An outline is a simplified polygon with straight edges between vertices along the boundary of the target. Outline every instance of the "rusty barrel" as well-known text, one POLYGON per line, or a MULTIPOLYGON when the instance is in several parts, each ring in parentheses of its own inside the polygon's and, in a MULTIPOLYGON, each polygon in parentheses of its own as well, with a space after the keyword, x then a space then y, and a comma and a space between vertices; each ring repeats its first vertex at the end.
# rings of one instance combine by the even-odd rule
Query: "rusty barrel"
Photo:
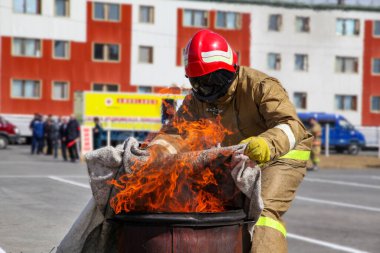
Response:
POLYGON ((243 223, 246 216, 243 210, 233 210, 229 211, 214 213, 129 213, 118 215, 115 218, 118 223, 122 223, 118 240, 118 253, 125 253, 215 253, 241 253, 243 250, 243 223))

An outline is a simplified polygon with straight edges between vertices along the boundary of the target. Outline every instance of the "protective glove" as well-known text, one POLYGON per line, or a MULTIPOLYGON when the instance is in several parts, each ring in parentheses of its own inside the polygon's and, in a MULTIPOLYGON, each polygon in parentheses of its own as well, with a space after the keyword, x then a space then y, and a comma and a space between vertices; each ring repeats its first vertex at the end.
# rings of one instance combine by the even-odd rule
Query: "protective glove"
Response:
POLYGON ((250 137, 240 142, 240 144, 247 144, 244 153, 246 155, 253 161, 255 161, 260 164, 264 163, 270 160, 270 149, 267 143, 264 138, 260 137, 250 137))

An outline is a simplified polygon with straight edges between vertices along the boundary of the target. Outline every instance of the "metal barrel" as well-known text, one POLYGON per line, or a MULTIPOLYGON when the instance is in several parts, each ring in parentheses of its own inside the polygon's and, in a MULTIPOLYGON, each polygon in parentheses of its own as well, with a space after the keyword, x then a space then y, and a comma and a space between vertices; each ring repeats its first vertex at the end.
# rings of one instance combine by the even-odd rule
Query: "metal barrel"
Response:
POLYGON ((218 213, 129 213, 118 215, 114 218, 118 223, 122 223, 118 241, 118 253, 124 253, 215 253, 239 253, 243 252, 243 224, 246 216, 243 210, 232 210, 218 213))

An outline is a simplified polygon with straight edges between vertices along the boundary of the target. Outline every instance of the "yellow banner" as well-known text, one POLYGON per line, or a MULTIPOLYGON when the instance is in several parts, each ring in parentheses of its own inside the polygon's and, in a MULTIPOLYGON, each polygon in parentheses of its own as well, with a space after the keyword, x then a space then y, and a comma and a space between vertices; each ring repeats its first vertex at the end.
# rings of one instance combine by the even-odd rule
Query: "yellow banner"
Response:
POLYGON ((162 125, 161 121, 162 115, 162 99, 168 99, 183 100, 184 96, 182 95, 163 95, 124 93, 91 93, 85 92, 83 102, 84 100, 83 117, 84 125, 93 126, 93 117, 99 117, 102 122, 103 127, 118 130, 145 131, 158 131, 162 125))

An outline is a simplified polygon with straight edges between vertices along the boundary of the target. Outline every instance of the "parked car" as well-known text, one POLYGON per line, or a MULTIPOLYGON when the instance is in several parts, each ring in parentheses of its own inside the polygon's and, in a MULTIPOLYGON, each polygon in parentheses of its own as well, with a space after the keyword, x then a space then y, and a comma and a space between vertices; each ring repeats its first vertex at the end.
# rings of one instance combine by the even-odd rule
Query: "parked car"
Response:
POLYGON ((0 116, 0 149, 5 149, 9 143, 17 143, 19 138, 20 132, 18 128, 14 125, 0 116))
POLYGON ((358 154, 361 148, 365 146, 365 139, 364 135, 353 126, 346 118, 339 114, 321 113, 309 112, 311 113, 298 113, 299 117, 306 127, 309 128, 309 119, 313 117, 321 124, 322 128, 322 147, 325 147, 326 135, 326 125, 329 124, 329 148, 334 149, 340 153, 346 151, 350 154, 358 154))

